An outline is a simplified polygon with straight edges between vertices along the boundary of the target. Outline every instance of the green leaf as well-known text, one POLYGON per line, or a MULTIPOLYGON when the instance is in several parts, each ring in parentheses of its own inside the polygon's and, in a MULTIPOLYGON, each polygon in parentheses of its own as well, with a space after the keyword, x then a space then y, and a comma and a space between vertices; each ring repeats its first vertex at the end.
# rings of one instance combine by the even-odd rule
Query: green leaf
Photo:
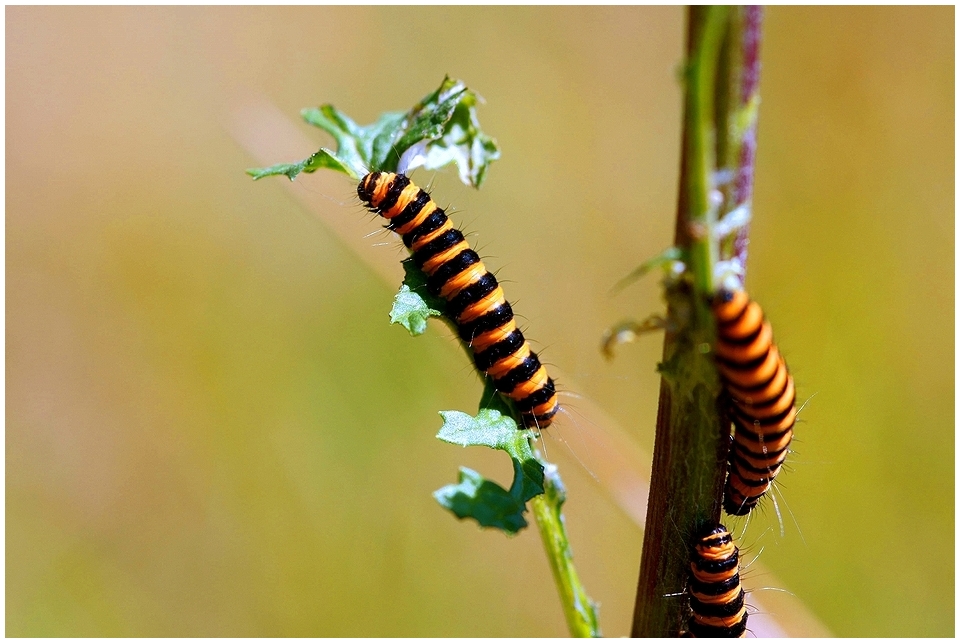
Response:
POLYGON ((350 166, 328 149, 322 147, 320 150, 301 162, 292 164, 279 164, 265 168, 252 168, 245 171, 256 180, 269 176, 280 175, 286 175, 292 182, 300 172, 312 173, 321 168, 327 168, 342 172, 355 179, 359 180, 360 177, 350 166))
POLYGON ((397 148, 397 139, 401 136, 407 116, 405 112, 389 112, 381 115, 377 122, 365 128, 364 133, 365 153, 368 160, 368 167, 392 172, 397 170, 396 161, 390 162, 391 155, 397 148))
POLYGON ((436 141, 428 145, 423 166, 429 170, 438 169, 452 163, 456 164, 460 175, 461 181, 479 189, 484 179, 489 165, 500 157, 500 152, 495 140, 481 131, 475 107, 483 100, 477 95, 465 89, 445 126, 443 135, 436 141))
POLYGON ((655 314, 650 316, 641 322, 637 322, 631 319, 622 321, 616 325, 607 329, 604 333, 601 343, 601 351, 607 359, 614 359, 614 347, 623 344, 632 343, 638 340, 640 335, 667 328, 669 324, 665 317, 655 314))
POLYGON ((361 126, 331 105, 304 109, 301 114, 305 121, 328 132, 336 142, 336 151, 322 149, 308 159, 297 163, 276 165, 266 168, 247 170, 255 179, 282 174, 293 180, 300 172, 312 172, 322 167, 342 172, 357 180, 371 170, 409 173, 418 167, 438 169, 451 163, 457 164, 462 182, 479 187, 491 162, 500 157, 495 140, 480 130, 475 108, 482 99, 459 81, 445 77, 439 88, 425 97, 408 112, 385 112, 373 125, 361 126), (405 167, 399 168, 403 157, 405 167))
POLYGON ((527 525, 524 515, 527 501, 544 492, 544 468, 534 454, 529 442, 532 432, 519 430, 514 420, 496 410, 484 408, 474 417, 458 411, 441 412, 444 422, 437 436, 441 440, 463 446, 485 446, 507 452, 513 461, 514 479, 509 491, 469 469, 461 468, 458 483, 438 490, 434 495, 438 502, 460 518, 474 518, 481 526, 497 528, 512 535, 527 525))
POLYGON ((497 528, 509 534, 515 534, 528 525, 527 521, 517 509, 516 500, 510 493, 497 484, 486 479, 478 473, 466 467, 460 467, 459 472, 458 484, 444 487, 433 493, 437 501, 461 519, 474 518, 480 526, 497 528))
POLYGON ((403 283, 422 298, 428 306, 443 313, 446 309, 446 301, 439 296, 431 294, 427 287, 428 277, 416 264, 412 258, 407 258, 402 261, 402 266, 405 272, 403 283))
POLYGON ((532 452, 526 439, 527 435, 518 431, 515 421, 495 410, 482 409, 476 417, 460 411, 443 411, 439 413, 445 422, 437 435, 440 440, 462 446, 483 446, 506 451, 512 448, 518 457, 532 457, 532 452), (517 448, 518 437, 523 446, 517 448), (522 453, 520 449, 525 449, 526 453, 522 453))
POLYGON ((408 258, 403 261, 405 276, 403 283, 395 298, 390 314, 391 323, 400 324, 408 330, 412 336, 418 336, 425 332, 427 319, 433 316, 442 318, 445 310, 445 301, 441 298, 430 294, 426 287, 427 277, 416 265, 412 259, 408 258))
POLYGON ((331 105, 324 105, 318 108, 306 108, 301 111, 301 117, 308 123, 324 130, 333 137, 337 145, 336 156, 346 166, 352 168, 357 178, 366 174, 368 156, 361 147, 365 139, 364 130, 351 119, 331 105))
POLYGON ((413 336, 418 336, 424 333, 427 327, 427 319, 432 316, 441 316, 440 311, 430 308, 421 296, 410 289, 407 285, 403 284, 394 299, 393 307, 390 312, 390 323, 395 324, 400 324, 413 336))
POLYGON ((647 260, 625 277, 618 281, 612 289, 611 293, 616 294, 642 277, 655 268, 660 267, 666 270, 676 262, 684 260, 684 253, 680 248, 674 247, 669 247, 654 257, 647 260))

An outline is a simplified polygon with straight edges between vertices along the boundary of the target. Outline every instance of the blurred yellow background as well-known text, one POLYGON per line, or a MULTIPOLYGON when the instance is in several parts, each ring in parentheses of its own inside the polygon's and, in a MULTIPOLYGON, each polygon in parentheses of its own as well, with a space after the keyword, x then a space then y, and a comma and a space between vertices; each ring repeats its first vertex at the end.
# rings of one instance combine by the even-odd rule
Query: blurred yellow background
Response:
MULTIPOLYGON (((512 539, 451 518, 430 496, 465 464, 507 483, 510 465, 500 454, 458 449, 434 439, 441 409, 475 410, 481 386, 456 343, 437 328, 416 340, 386 320, 393 291, 302 206, 280 178, 254 183, 242 171, 258 164, 233 137, 239 107, 266 103, 296 122, 300 108, 329 101, 363 124, 387 110, 407 109, 449 73, 485 96, 480 121, 504 151, 479 193, 460 185, 454 171, 418 175, 478 243, 544 354, 651 452, 661 338, 645 338, 608 365, 597 351, 602 331, 613 322, 662 310, 654 276, 611 299, 612 284, 672 241, 679 148, 683 8, 36 8, 6 9, 6 634, 56 636, 542 636, 567 632, 538 537, 532 530, 512 539)), ((765 308, 805 400, 789 470, 778 478, 784 536, 770 502, 751 522, 743 543, 833 631, 842 636, 951 636, 954 623, 954 8, 771 8, 765 13, 758 164, 747 288, 765 308)), ((552 429, 546 445, 568 484, 567 520, 580 575, 596 601, 605 635, 628 634, 642 533, 575 459, 582 434, 570 420, 552 429)), ((379 226, 358 206, 352 181, 331 173, 309 177, 294 188, 365 235, 379 226)), ((313 143, 273 162, 298 160, 330 142, 320 131, 297 125, 313 143)), ((379 234, 368 241, 389 258, 404 256, 399 244, 379 234)), ((762 598, 763 577, 745 578, 762 598)))

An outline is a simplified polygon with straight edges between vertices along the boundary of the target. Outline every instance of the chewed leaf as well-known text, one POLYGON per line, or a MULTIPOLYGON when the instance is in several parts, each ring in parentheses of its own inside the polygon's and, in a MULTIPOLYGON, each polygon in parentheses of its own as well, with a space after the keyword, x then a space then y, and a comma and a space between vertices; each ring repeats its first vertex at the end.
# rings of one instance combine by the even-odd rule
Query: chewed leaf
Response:
POLYGON ((337 149, 335 154, 346 166, 351 167, 358 178, 366 173, 368 154, 364 154, 363 145, 366 139, 364 129, 358 125, 351 119, 331 105, 324 105, 318 108, 306 108, 301 111, 301 117, 308 123, 322 129, 331 135, 337 143, 337 149))
POLYGON ((444 134, 438 141, 427 146, 425 158, 423 164, 426 169, 438 169, 454 162, 458 169, 461 181, 474 187, 480 187, 484 179, 489 165, 500 157, 500 152, 495 140, 481 131, 475 108, 481 99, 474 93, 466 91, 464 96, 457 104, 450 119, 446 124, 444 134))
POLYGON ((359 180, 360 176, 342 159, 326 148, 321 148, 320 150, 301 162, 290 164, 280 164, 264 168, 249 169, 245 171, 256 180, 269 176, 285 175, 292 181, 301 173, 311 173, 322 168, 327 168, 342 172, 355 179, 359 180))
POLYGON ((412 161, 403 168, 405 174, 418 167, 437 169, 451 163, 457 164, 461 180, 475 187, 481 184, 488 165, 500 156, 495 140, 480 131, 475 110, 480 98, 461 82, 447 77, 438 89, 428 95, 407 112, 385 112, 373 125, 361 126, 331 105, 305 109, 300 112, 305 121, 328 132, 336 142, 336 151, 323 149, 303 161, 247 171, 256 179, 274 175, 285 175, 292 180, 301 172, 312 172, 322 167, 337 170, 357 180, 369 171, 376 170, 395 172, 405 152, 414 151, 409 157, 412 161))
POLYGON ((462 446, 486 446, 493 449, 506 450, 519 438, 526 446, 526 455, 533 456, 526 439, 526 435, 518 431, 515 421, 511 418, 491 409, 482 409, 476 417, 459 411, 444 411, 439 413, 445 422, 436 436, 441 440, 462 446))
POLYGON ((443 313, 446 309, 446 301, 442 298, 429 292, 427 285, 428 280, 427 276, 416 264, 412 258, 407 258, 402 261, 402 265, 405 273, 403 283, 423 299, 427 306, 443 313))
POLYGON ((518 430, 514 420, 496 410, 484 408, 475 417, 458 411, 440 412, 445 422, 437 436, 443 441, 464 446, 485 446, 507 452, 513 461, 514 479, 509 491, 468 469, 461 469, 459 484, 442 488, 434 494, 438 502, 461 518, 473 518, 482 526, 493 526, 511 535, 528 524, 524 516, 527 501, 544 492, 544 467, 536 458, 529 443, 530 432, 518 430))
POLYGON ((416 265, 412 259, 407 259, 402 262, 406 274, 400 290, 395 297, 390 314, 390 323, 398 323, 405 327, 413 336, 421 335, 426 329, 426 322, 429 317, 438 317, 442 318, 445 310, 445 301, 441 298, 430 294, 426 286, 427 282, 427 277, 416 265))
POLYGON ((441 312, 429 307, 422 297, 404 283, 394 299, 393 307, 390 312, 390 320, 392 324, 400 324, 413 336, 418 336, 424 333, 427 327, 427 319, 432 316, 440 316, 441 312))
POLYGON ((517 502, 510 492, 499 485, 484 478, 478 473, 466 467, 460 467, 458 484, 446 486, 434 492, 434 496, 440 504, 448 509, 460 519, 474 518, 480 526, 497 528, 509 534, 514 534, 528 525, 523 515, 522 507, 518 510, 517 502))

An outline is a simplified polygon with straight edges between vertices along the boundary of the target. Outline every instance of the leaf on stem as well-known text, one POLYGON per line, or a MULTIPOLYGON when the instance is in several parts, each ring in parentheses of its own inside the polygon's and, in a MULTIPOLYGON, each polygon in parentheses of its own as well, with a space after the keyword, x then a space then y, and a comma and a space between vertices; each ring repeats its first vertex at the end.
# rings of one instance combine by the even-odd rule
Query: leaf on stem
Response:
POLYGON ((418 167, 438 169, 452 163, 457 165, 461 181, 474 187, 480 187, 490 162, 499 159, 499 150, 495 140, 480 130, 475 108, 483 100, 460 81, 445 77, 439 88, 425 97, 408 112, 385 112, 373 125, 361 126, 331 105, 305 109, 300 113, 306 122, 322 129, 331 135, 336 143, 336 151, 323 148, 307 159, 296 163, 246 170, 256 180, 267 176, 284 175, 292 180, 302 172, 311 173, 322 167, 339 171, 357 180, 370 171, 377 170, 395 172, 404 160, 402 171, 408 174, 418 167))
POLYGON ((359 180, 360 176, 341 158, 326 148, 322 148, 305 160, 291 164, 279 164, 264 168, 249 169, 245 171, 256 180, 269 176, 285 175, 292 181, 301 173, 312 173, 321 168, 326 168, 342 172, 355 179, 359 180))
POLYGON ((656 256, 647 260, 625 277, 618 281, 611 290, 611 294, 617 294, 655 268, 659 267, 669 270, 673 269, 675 263, 684 260, 683 252, 680 248, 674 247, 669 247, 656 256))
POLYGON ((445 301, 441 298, 430 294, 426 287, 427 277, 416 265, 412 259, 407 259, 402 262, 405 272, 404 280, 399 291, 395 297, 390 314, 390 323, 395 324, 400 324, 413 336, 418 336, 424 333, 427 326, 426 322, 429 317, 442 317, 445 310, 445 301))
POLYGON ((476 417, 457 411, 440 412, 445 422, 437 435, 440 440, 463 446, 483 446, 507 452, 513 461, 514 479, 509 490, 468 468, 461 467, 457 484, 446 486, 433 493, 438 502, 461 519, 472 518, 482 526, 497 528, 512 536, 528 524, 524 516, 527 501, 544 492, 544 468, 534 454, 529 442, 530 432, 518 430, 516 422, 496 409, 482 408, 476 417))

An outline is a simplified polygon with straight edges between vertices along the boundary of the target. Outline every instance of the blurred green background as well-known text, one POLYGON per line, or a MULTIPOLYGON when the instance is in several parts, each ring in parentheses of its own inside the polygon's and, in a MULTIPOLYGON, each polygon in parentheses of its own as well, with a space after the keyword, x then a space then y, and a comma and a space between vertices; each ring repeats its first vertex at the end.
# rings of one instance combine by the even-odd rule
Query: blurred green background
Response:
MULTIPOLYGON (((608 365, 597 351, 602 330, 618 320, 661 311, 658 285, 652 276, 613 299, 609 287, 672 240, 679 147, 683 8, 6 8, 6 635, 540 636, 566 633, 540 540, 532 530, 512 539, 452 519, 430 496, 465 464, 507 482, 507 458, 437 442, 438 409, 474 410, 481 386, 453 339, 437 330, 415 340, 386 320, 394 290, 358 259, 277 179, 254 184, 242 171, 258 164, 230 134, 238 104, 265 101, 295 122, 301 108, 329 101, 364 124, 385 110, 406 109, 451 73, 482 94, 481 123, 504 150, 481 191, 471 192, 448 170, 434 178, 434 194, 472 232, 549 362, 566 371, 650 452, 656 411, 660 337, 645 338, 608 365)), ((954 625, 954 8, 771 8, 765 14, 758 163, 747 287, 771 318, 805 404, 788 472, 779 477, 784 536, 770 504, 751 522, 744 543, 836 634, 844 636, 952 636, 954 625)), ((628 634, 642 533, 577 462, 577 424, 558 425, 546 445, 569 486, 567 518, 579 572, 596 601, 606 635, 628 634)), ((379 225, 361 211, 348 178, 319 174, 294 187, 364 236, 379 225)), ((329 141, 303 124, 311 145, 270 161, 297 161, 329 141)), ((403 256, 399 244, 381 235, 370 239, 390 259, 403 256)))

